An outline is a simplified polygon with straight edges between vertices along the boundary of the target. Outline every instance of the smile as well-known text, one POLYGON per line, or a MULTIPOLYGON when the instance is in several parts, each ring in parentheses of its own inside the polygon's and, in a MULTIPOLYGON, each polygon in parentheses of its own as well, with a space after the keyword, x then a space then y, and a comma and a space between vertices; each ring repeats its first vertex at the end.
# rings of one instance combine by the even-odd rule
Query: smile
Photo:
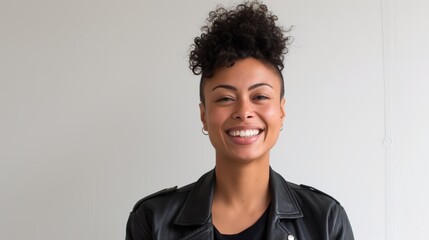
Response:
POLYGON ((246 130, 228 130, 227 133, 230 136, 235 137, 246 138, 256 136, 260 134, 263 130, 261 129, 250 129, 246 130))

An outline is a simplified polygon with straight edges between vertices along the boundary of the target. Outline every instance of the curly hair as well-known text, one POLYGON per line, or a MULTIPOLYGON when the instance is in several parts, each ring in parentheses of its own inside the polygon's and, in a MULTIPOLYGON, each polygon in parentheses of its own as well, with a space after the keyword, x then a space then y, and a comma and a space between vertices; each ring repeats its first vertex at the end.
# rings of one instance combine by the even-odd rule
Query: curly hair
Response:
POLYGON ((189 59, 190 68, 195 75, 201 75, 200 86, 200 101, 204 104, 203 86, 206 78, 211 78, 217 68, 233 66, 236 60, 252 57, 258 59, 275 67, 279 74, 281 79, 281 98, 284 94, 284 83, 281 71, 284 67, 283 62, 284 56, 288 51, 287 46, 292 38, 284 35, 284 30, 274 23, 279 19, 269 11, 267 6, 256 0, 240 4, 230 11, 221 6, 215 10, 210 12, 207 20, 207 24, 201 28, 202 34, 194 39, 194 44, 192 44, 189 59))

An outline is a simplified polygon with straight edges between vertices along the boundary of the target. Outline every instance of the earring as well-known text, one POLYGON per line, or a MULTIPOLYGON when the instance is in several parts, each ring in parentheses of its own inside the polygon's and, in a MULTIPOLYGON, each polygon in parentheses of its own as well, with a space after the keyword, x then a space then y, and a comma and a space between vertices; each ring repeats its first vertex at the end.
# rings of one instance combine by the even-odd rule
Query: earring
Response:
POLYGON ((206 136, 208 135, 208 131, 204 129, 206 128, 203 127, 201 131, 202 131, 203 135, 207 135, 206 136))
POLYGON ((283 129, 283 125, 282 123, 280 131, 284 130, 283 129))

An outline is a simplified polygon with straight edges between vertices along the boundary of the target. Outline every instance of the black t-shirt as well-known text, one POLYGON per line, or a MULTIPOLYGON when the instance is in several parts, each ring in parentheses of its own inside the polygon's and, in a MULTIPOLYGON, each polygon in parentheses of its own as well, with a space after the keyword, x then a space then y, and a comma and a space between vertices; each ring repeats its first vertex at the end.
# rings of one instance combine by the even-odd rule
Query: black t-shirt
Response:
POLYGON ((214 226, 214 239, 217 240, 244 240, 242 239, 251 240, 264 240, 266 235, 266 227, 269 213, 270 207, 268 207, 264 214, 259 218, 257 222, 248 228, 241 232, 237 234, 227 235, 229 234, 224 234, 220 233, 214 226))

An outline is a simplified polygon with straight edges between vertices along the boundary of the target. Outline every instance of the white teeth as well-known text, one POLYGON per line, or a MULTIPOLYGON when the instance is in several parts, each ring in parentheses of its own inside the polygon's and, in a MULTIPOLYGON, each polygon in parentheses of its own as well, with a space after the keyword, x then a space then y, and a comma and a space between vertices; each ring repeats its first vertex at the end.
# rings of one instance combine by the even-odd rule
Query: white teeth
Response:
POLYGON ((254 129, 250 130, 234 130, 236 131, 232 130, 228 131, 228 134, 234 137, 250 137, 258 135, 260 132, 260 130, 254 129))

